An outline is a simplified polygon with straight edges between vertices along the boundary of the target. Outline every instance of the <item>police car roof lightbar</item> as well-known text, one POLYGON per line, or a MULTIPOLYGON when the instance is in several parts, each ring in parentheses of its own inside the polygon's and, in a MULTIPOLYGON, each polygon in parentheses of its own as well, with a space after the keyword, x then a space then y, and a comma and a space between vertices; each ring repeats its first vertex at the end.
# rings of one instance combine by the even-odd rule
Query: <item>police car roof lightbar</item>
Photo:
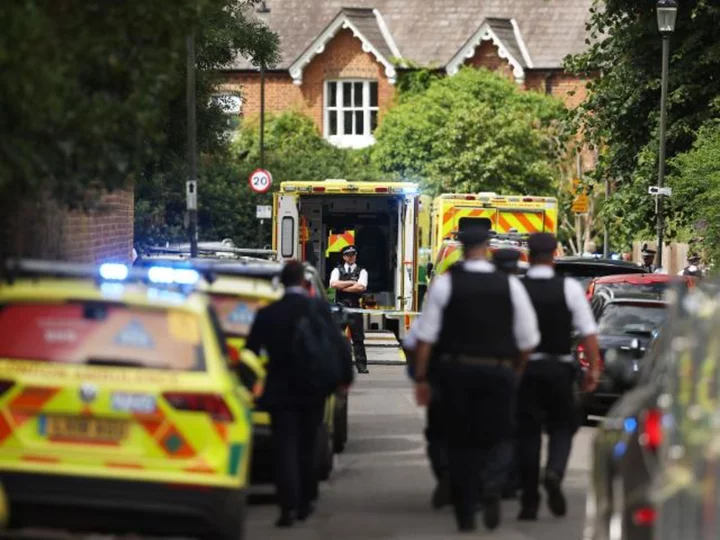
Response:
MULTIPOLYGON (((206 252, 229 253, 240 255, 268 255, 277 256, 277 250, 264 249, 240 248, 231 247, 218 243, 200 244, 198 246, 198 251, 206 252)), ((175 253, 179 254, 186 253, 190 253, 190 245, 181 244, 180 245, 165 247, 156 246, 147 248, 150 253, 175 253)))
POLYGON ((10 284, 19 277, 39 278, 37 277, 92 279, 99 282, 110 283, 119 283, 140 282, 155 286, 194 286, 202 277, 211 283, 214 279, 214 274, 204 269, 190 267, 186 264, 182 267, 175 268, 154 266, 143 268, 134 268, 122 263, 105 263, 98 265, 52 261, 21 259, 7 260, 4 270, 6 279, 10 284))
MULTIPOLYGON (((279 275, 283 267, 283 263, 261 259, 251 261, 241 260, 211 259, 195 258, 178 260, 168 259, 145 259, 135 264, 140 267, 171 269, 179 267, 184 268, 190 267, 197 270, 205 275, 222 276, 244 276, 271 279, 279 275)), ((157 276, 162 275, 158 272, 157 276)))

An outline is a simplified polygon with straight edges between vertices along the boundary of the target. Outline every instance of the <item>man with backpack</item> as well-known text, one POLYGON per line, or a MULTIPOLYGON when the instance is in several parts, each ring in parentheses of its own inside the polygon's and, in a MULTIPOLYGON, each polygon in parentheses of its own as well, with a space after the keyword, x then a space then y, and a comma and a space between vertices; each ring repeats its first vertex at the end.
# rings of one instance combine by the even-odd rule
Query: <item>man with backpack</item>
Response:
POLYGON ((317 433, 321 425, 326 399, 339 385, 350 385, 353 376, 348 343, 333 320, 327 303, 310 297, 305 286, 305 269, 301 262, 289 261, 282 270, 280 280, 285 288, 284 298, 258 311, 245 347, 259 355, 262 348, 268 352, 267 378, 264 392, 258 404, 270 413, 277 495, 281 512, 276 526, 289 528, 297 520, 303 521, 314 511, 313 502, 317 495, 317 472, 315 464, 317 433))

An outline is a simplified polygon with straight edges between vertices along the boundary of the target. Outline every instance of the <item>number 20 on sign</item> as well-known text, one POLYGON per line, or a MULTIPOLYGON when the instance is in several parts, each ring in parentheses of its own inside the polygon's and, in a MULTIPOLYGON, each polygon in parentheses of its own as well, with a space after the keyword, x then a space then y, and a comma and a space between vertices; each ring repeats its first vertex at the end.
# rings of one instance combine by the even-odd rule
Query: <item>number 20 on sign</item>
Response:
POLYGON ((249 182, 250 188, 254 191, 258 193, 263 193, 267 192, 270 188, 272 184, 272 177, 269 171, 262 169, 257 169, 249 176, 249 182))

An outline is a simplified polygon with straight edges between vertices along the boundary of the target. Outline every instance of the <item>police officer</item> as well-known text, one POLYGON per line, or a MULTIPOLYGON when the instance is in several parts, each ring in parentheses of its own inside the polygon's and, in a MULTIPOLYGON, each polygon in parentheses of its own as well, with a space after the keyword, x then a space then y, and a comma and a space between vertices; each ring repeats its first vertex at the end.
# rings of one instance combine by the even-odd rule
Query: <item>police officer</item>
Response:
POLYGON ((579 332, 591 365, 585 380, 585 391, 595 390, 599 376, 599 356, 596 323, 582 286, 573 279, 555 276, 552 257, 557 245, 556 237, 548 233, 539 233, 531 236, 528 243, 531 265, 523 282, 529 294, 538 317, 541 339, 539 346, 530 357, 518 391, 518 443, 522 490, 520 520, 536 520, 540 498, 539 492, 541 444, 541 433, 544 425, 549 435, 549 448, 544 480, 550 511, 557 516, 565 516, 566 502, 561 486, 569 457, 574 434, 579 426, 579 416, 574 390, 575 368, 571 351, 571 335, 573 329, 579 332))
POLYGON ((526 290, 515 276, 499 273, 487 259, 489 233, 486 228, 471 228, 459 234, 466 261, 434 279, 417 330, 415 398, 420 406, 427 406, 431 399, 431 388, 428 383, 428 370, 431 352, 433 356, 433 378, 441 393, 444 425, 447 430, 450 486, 458 528, 462 531, 474 531, 478 483, 482 482, 483 522, 488 529, 495 529, 500 523, 500 501, 511 456, 508 448, 513 430, 515 391, 519 358, 526 359, 540 340, 536 317, 526 290))
POLYGON ((695 277, 699 278, 703 278, 703 273, 700 266, 701 259, 699 255, 695 254, 691 254, 688 258, 688 265, 682 270, 678 274, 678 275, 695 277))
MULTIPOLYGON (((509 274, 517 275, 519 272, 519 260, 521 255, 519 250, 510 248, 501 248, 493 252, 493 262, 497 270, 509 274)), ((507 477, 507 481, 503 490, 503 499, 515 499, 519 485, 519 469, 517 461, 516 441, 514 436, 511 441, 512 458, 507 477)))
MULTIPOLYGON (((442 402, 438 388, 434 384, 430 402, 427 407, 426 422, 424 433, 426 441, 426 451, 436 483, 431 500, 431 504, 436 509, 440 509, 449 504, 450 500, 450 489, 448 468, 447 435, 442 412, 442 402)), ((419 317, 414 320, 406 337, 403 341, 402 345, 408 364, 408 374, 413 381, 415 377, 417 338, 416 334, 419 323, 419 317)), ((428 379, 432 386, 434 380, 431 370, 428 374, 428 379)))
MULTIPOLYGON (((360 308, 360 300, 368 285, 368 272, 356 264, 357 250, 353 244, 340 250, 345 262, 332 270, 329 286, 336 289, 336 300, 347 307, 354 308, 360 308)), ((364 342, 363 314, 355 313, 349 313, 349 320, 354 356, 358 373, 365 374, 369 373, 367 366, 367 359, 364 342)))
POLYGON ((657 269, 654 263, 655 259, 656 251, 649 248, 647 244, 643 244, 641 255, 643 259, 642 267, 646 273, 654 273, 657 269))
POLYGON ((519 250, 508 248, 497 249, 493 254, 493 262, 497 270, 509 274, 517 274, 519 270, 519 264, 520 254, 519 250))

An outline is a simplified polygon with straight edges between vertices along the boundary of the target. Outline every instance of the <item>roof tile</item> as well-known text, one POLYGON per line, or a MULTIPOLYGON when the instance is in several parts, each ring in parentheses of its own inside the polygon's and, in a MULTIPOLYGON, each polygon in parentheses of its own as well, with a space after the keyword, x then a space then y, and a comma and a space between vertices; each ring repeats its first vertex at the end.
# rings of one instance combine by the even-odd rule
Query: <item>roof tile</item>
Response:
MULTIPOLYGON (((387 58, 394 57, 377 23, 371 19, 372 9, 379 10, 404 59, 423 66, 442 67, 450 60, 487 19, 505 19, 493 31, 504 41, 508 50, 520 60, 523 56, 511 28, 506 27, 508 19, 515 19, 535 68, 560 68, 565 56, 585 51, 585 25, 593 0, 352 0, 352 7, 347 5, 348 0, 266 0, 271 13, 259 16, 279 35, 281 44, 281 60, 276 69, 287 69, 318 36, 327 25, 343 10, 368 40, 387 58)), ((254 69, 247 59, 238 57, 230 69, 254 69)))

